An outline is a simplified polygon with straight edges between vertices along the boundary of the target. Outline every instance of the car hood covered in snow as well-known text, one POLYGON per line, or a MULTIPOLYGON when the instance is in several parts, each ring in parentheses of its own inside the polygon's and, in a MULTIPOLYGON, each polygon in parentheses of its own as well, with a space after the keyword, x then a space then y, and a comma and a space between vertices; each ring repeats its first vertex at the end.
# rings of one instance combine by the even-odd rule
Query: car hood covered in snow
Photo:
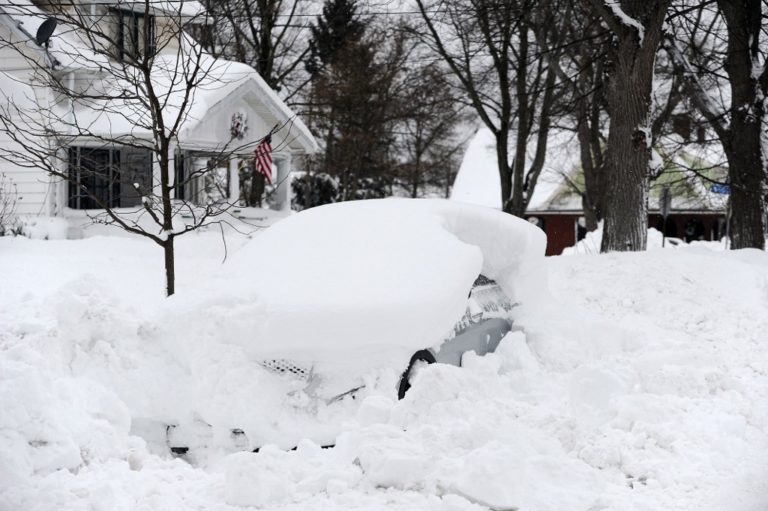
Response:
POLYGON ((272 226, 236 253, 216 277, 200 284, 203 289, 192 298, 177 299, 184 325, 196 336, 208 334, 243 346, 248 354, 260 359, 283 358, 314 364, 366 367, 406 363, 412 351, 439 344, 465 310, 468 291, 479 272, 493 278, 505 277, 501 284, 515 301, 515 277, 524 274, 527 266, 544 255, 545 234, 528 222, 491 209, 437 200, 386 199, 340 203, 306 210, 272 226))

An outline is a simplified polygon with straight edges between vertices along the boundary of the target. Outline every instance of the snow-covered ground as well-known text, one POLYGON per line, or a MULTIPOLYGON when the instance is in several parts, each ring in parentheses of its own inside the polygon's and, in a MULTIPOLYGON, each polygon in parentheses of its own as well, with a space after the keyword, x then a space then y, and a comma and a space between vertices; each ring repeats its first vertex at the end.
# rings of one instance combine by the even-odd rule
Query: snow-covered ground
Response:
MULTIPOLYGON (((237 510, 245 506, 281 510, 441 510, 519 509, 532 511, 687 510, 765 511, 768 500, 768 255, 755 251, 723 252, 701 246, 636 254, 579 255, 541 259, 546 275, 522 297, 515 313, 517 330, 504 339, 496 354, 468 359, 464 368, 435 365, 423 368, 404 401, 394 401, 393 374, 367 375, 372 383, 359 400, 306 411, 301 403, 284 402, 284 383, 244 355, 243 347, 212 335, 193 344, 182 326, 164 321, 162 258, 157 246, 132 238, 99 236, 75 241, 0 237, 0 510, 142 510, 237 510), (197 439, 198 443, 219 446, 195 453, 188 462, 161 452, 152 436, 163 421, 188 420, 190 402, 205 414, 259 413, 265 434, 279 435, 285 422, 314 435, 292 451, 267 446, 256 453, 223 448, 227 439, 197 439), (337 446, 322 450, 318 444, 331 441, 337 446)), ((182 296, 220 268, 224 252, 218 232, 206 232, 178 242, 178 293, 182 296)), ((229 236, 229 258, 235 258, 245 239, 229 236)))

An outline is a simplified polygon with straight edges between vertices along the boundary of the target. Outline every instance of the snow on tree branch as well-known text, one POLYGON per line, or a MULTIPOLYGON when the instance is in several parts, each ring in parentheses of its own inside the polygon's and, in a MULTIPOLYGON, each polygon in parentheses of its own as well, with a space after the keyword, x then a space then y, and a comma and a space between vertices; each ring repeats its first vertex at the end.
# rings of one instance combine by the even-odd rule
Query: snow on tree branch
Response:
POLYGON ((643 44, 645 33, 644 26, 637 20, 628 15, 621 7, 619 0, 605 0, 605 5, 609 8, 617 19, 624 25, 637 30, 639 43, 641 47, 643 44))

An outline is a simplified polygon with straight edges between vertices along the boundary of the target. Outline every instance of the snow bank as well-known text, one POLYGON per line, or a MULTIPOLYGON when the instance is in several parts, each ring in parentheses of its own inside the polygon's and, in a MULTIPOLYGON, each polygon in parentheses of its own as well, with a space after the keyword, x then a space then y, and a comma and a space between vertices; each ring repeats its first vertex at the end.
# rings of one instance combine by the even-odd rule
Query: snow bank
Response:
MULTIPOLYGON (((562 255, 589 254, 599 254, 602 242, 603 230, 603 223, 600 222, 597 229, 593 231, 587 232, 586 236, 572 247, 568 247, 563 250, 562 255)), ((655 228, 649 228, 647 236, 647 250, 655 250, 663 248, 668 248, 673 249, 681 246, 679 239, 669 240, 664 243, 663 234, 655 228)), ((694 245, 705 246, 714 250, 722 249, 721 242, 706 242, 696 241, 691 244, 694 245)))
POLYGON ((341 361, 349 368, 353 356, 360 368, 385 365, 401 368, 414 351, 439 343, 465 311, 466 298, 473 281, 482 270, 490 277, 509 276, 544 255, 545 235, 526 222, 490 209, 438 200, 386 199, 335 204, 303 211, 269 228, 231 258, 217 277, 203 284, 195 297, 178 297, 176 307, 168 313, 171 322, 176 316, 191 335, 202 335, 242 346, 253 359, 286 358, 297 361, 325 364, 341 361))
MULTIPOLYGON (((639 253, 542 258, 548 276, 536 288, 523 286, 525 298, 514 310, 516 330, 507 335, 494 355, 465 357, 464 368, 434 365, 418 370, 405 400, 392 400, 396 373, 363 373, 369 385, 357 399, 315 408, 283 379, 261 369, 242 345, 205 332, 170 328, 165 310, 154 314, 162 300, 161 257, 145 243, 121 238, 95 238, 67 242, 0 238, 0 280, 7 286, 0 299, 0 510, 176 510, 237 511, 249 506, 272 509, 476 511, 515 508, 525 511, 576 510, 764 511, 768 506, 768 358, 764 357, 768 315, 768 254, 757 251, 717 252, 696 247, 639 253), (154 435, 163 441, 168 420, 200 427, 189 435, 193 449, 185 462, 152 445, 154 435), (224 447, 233 427, 243 426, 251 444, 224 447), (287 451, 259 443, 266 438, 297 451, 287 451), (263 446, 259 453, 233 451, 263 446), (320 449, 320 443, 336 443, 333 449, 320 449), (313 438, 292 444, 298 435, 313 438)), ((216 235, 210 234, 179 242, 179 291, 192 294, 197 280, 216 273, 223 254, 216 235)), ((447 234, 441 242, 452 246, 468 234, 459 226, 451 227, 451 212, 430 212, 447 234)), ((490 252, 481 264, 502 272, 511 271, 490 252)), ((483 241, 475 239, 466 252, 472 258, 483 241)))

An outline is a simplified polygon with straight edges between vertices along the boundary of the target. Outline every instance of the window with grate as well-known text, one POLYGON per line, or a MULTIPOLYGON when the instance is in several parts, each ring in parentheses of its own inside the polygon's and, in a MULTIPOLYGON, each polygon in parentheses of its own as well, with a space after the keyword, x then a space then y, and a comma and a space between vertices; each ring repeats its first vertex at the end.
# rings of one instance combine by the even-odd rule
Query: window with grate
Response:
POLYGON ((93 209, 125 207, 132 207, 140 205, 142 195, 150 193, 152 185, 152 160, 150 151, 133 148, 114 149, 108 148, 69 147, 69 156, 68 206, 73 209, 93 209))

